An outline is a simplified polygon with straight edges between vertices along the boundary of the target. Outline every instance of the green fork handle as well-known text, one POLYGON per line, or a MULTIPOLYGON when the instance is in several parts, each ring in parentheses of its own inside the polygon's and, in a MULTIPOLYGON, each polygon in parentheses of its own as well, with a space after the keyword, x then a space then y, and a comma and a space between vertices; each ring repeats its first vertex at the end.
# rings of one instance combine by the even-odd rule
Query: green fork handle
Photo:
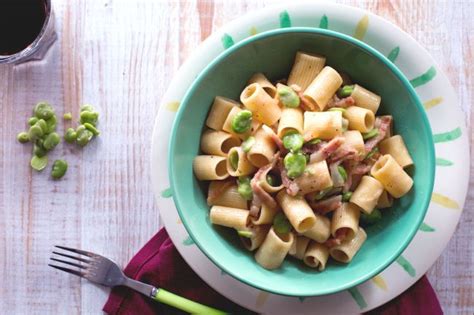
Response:
POLYGON ((155 300, 192 314, 220 315, 227 314, 227 313, 204 305, 182 297, 160 288, 155 290, 151 293, 151 297, 155 300))

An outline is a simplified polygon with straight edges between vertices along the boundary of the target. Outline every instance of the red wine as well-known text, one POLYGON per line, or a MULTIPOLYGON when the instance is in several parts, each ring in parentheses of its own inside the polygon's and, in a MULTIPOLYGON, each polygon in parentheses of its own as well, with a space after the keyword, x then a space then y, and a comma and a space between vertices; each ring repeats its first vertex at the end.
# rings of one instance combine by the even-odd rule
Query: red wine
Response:
POLYGON ((24 49, 34 41, 40 33, 46 18, 46 5, 44 0, 0 0, 0 55, 11 55, 24 49))

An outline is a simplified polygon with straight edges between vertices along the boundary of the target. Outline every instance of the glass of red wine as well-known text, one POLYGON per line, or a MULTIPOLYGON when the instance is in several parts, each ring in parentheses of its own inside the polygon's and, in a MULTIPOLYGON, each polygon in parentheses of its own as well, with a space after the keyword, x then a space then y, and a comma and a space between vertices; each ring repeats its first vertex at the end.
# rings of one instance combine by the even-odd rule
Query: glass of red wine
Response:
POLYGON ((32 60, 42 60, 50 46, 53 44, 57 37, 54 25, 54 18, 50 0, 0 0, 0 64, 7 63, 19 63, 32 60))

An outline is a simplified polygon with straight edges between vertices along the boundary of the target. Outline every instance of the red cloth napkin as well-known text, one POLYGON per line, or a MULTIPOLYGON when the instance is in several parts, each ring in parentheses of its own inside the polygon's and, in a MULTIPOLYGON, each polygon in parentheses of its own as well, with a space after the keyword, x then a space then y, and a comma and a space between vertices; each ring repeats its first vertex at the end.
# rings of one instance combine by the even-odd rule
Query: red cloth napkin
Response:
MULTIPOLYGON (((165 229, 162 229, 134 256, 124 271, 127 276, 165 289, 182 296, 216 308, 236 314, 253 314, 253 313, 235 304, 219 294, 198 277, 184 261, 177 251, 170 239, 165 229)), ((365 314, 374 315, 395 315, 399 314, 408 315, 432 315, 443 314, 436 295, 427 278, 423 276, 419 281, 395 299, 376 309, 365 314)), ((130 315, 135 314, 145 315, 152 314, 184 314, 183 312, 154 301, 127 288, 118 287, 113 289, 103 309, 108 314, 130 315)))

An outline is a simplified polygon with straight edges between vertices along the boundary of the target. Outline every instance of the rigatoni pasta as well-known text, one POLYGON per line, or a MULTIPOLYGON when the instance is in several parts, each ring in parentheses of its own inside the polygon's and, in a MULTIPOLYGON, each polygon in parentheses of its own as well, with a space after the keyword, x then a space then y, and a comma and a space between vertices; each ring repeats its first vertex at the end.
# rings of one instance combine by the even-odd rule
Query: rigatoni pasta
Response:
POLYGON ((320 73, 324 66, 326 61, 325 57, 318 55, 310 54, 302 52, 297 52, 296 54, 294 63, 288 78, 288 86, 297 85, 301 90, 305 90, 309 86, 316 76, 320 73))
POLYGON ((351 262, 367 238, 364 227, 382 219, 381 209, 390 208, 394 198, 399 198, 408 193, 413 185, 413 181, 403 168, 414 165, 402 137, 393 133, 393 117, 389 115, 376 116, 382 103, 381 96, 355 83, 345 74, 325 65, 325 57, 298 51, 287 82, 283 79, 277 83, 259 72, 251 76, 240 96, 241 103, 219 96, 214 99, 201 140, 201 154, 195 157, 193 167, 196 179, 209 182, 207 203, 210 207, 209 217, 212 224, 232 229, 248 251, 252 251, 258 264, 269 270, 278 269, 289 254, 316 271, 323 271, 330 260, 346 263, 351 262))

